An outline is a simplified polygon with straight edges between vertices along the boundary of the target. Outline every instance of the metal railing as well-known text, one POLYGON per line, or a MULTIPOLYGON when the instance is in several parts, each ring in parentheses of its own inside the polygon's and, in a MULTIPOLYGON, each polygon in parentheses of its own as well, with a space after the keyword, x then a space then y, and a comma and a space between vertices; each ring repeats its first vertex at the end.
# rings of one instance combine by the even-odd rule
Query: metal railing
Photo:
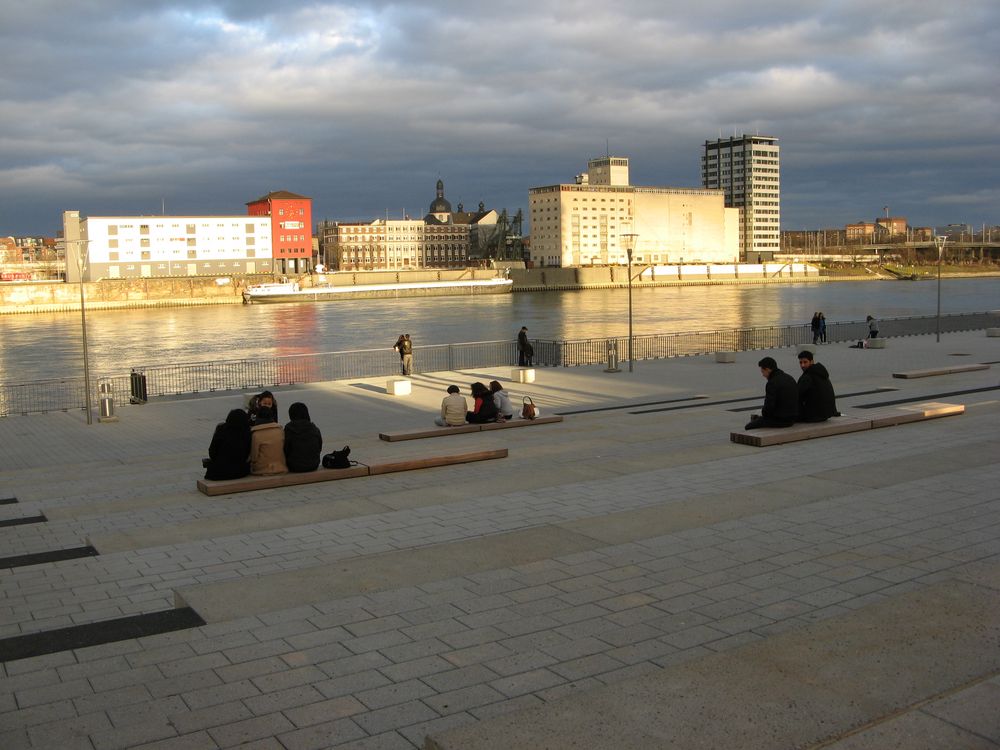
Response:
MULTIPOLYGON (((137 401, 159 397, 220 391, 249 390, 316 382, 397 375, 400 371, 400 357, 389 349, 331 352, 256 359, 245 359, 135 368, 146 390, 137 401)), ((812 333, 808 325, 797 325, 644 335, 634 336, 634 356, 637 361, 727 351, 743 351, 812 345, 812 333)), ((512 365, 518 360, 515 341, 488 341, 420 346, 414 356, 415 371, 434 372, 512 365)), ((84 408, 84 380, 70 378, 0 386, 0 416, 84 408)), ((620 360, 627 360, 628 336, 572 340, 533 340, 535 366, 566 367, 606 363, 609 342, 616 342, 620 360)), ((884 319, 880 321, 880 337, 895 337, 935 333, 937 320, 935 316, 884 319)), ((941 317, 941 332, 976 330, 997 326, 999 317, 986 312, 946 315, 941 317)), ((116 402, 123 406, 136 396, 136 379, 132 373, 115 373, 91 378, 95 388, 108 384, 116 402)), ((868 334, 865 321, 828 322, 827 341, 838 342, 862 339, 868 334)))

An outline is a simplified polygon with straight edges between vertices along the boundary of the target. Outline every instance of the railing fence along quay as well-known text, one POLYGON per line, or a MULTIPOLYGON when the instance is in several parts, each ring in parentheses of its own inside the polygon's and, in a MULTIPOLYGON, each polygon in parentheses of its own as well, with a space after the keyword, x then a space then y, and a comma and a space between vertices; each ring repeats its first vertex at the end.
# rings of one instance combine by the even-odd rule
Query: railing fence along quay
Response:
MULTIPOLYGON (((91 394, 94 405, 110 391, 116 405, 125 405, 138 394, 143 399, 176 395, 256 389, 335 380, 391 376, 399 373, 399 357, 394 351, 381 349, 332 352, 258 359, 246 359, 138 368, 129 373, 92 374, 95 391, 104 383, 105 392, 91 394), (137 394, 136 380, 145 385, 145 391, 137 394)), ((740 351, 812 345, 812 333, 808 325, 797 325, 634 336, 634 356, 637 361, 727 351, 740 351)), ((0 416, 85 408, 85 390, 83 377, 0 385, 0 416)), ((421 346, 415 350, 415 364, 421 372, 451 371, 512 365, 518 359, 514 341, 488 341, 421 346)), ((628 359, 628 336, 555 341, 533 340, 535 366, 578 366, 606 363, 610 346, 616 345, 620 361, 628 359)), ((937 317, 931 316, 880 319, 880 337, 895 337, 930 334, 937 330, 937 317)), ((941 316, 941 332, 977 330, 997 326, 997 313, 982 312, 941 316)), ((827 322, 827 341, 834 342, 857 340, 868 335, 865 321, 827 322)))

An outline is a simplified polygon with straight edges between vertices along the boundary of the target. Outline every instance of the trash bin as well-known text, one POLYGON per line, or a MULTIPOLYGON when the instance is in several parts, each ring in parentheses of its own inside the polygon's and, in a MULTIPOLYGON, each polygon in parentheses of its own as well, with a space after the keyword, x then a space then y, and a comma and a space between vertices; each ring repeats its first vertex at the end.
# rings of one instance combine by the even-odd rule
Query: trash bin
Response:
POLYGON ((132 369, 130 376, 130 403, 135 404, 145 404, 147 401, 147 383, 145 374, 132 369))
POLYGON ((608 339, 606 343, 607 349, 607 368, 603 371, 610 373, 620 372, 619 365, 617 339, 608 339))
POLYGON ((113 390, 111 384, 107 382, 103 382, 99 384, 100 400, 100 411, 99 422, 113 422, 118 421, 115 415, 113 390))

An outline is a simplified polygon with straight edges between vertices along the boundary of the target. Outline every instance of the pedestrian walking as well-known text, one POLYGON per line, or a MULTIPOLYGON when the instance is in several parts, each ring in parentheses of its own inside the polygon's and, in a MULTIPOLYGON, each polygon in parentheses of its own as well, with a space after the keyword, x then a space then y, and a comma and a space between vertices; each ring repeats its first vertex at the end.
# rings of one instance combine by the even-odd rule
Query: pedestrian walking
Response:
POLYGON ((820 341, 820 330, 821 324, 820 313, 816 310, 810 322, 810 326, 813 339, 812 343, 815 345, 820 341))
POLYGON ((820 326, 819 330, 820 336, 820 343, 824 344, 827 343, 827 324, 824 312, 819 312, 819 320, 820 326))

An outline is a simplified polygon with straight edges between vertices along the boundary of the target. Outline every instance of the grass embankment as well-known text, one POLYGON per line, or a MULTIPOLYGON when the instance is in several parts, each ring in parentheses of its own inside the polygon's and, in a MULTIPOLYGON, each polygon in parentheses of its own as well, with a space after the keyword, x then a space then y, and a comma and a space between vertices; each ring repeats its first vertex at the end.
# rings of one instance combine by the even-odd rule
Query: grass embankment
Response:
MULTIPOLYGON (((929 279, 936 278, 938 271, 937 264, 915 265, 887 264, 881 267, 872 265, 829 264, 820 266, 822 275, 833 278, 850 279, 894 279, 902 277, 915 277, 919 279, 929 279)), ((942 276, 963 277, 992 276, 1000 275, 1000 265, 991 263, 975 264, 952 264, 944 263, 941 267, 942 276)))

